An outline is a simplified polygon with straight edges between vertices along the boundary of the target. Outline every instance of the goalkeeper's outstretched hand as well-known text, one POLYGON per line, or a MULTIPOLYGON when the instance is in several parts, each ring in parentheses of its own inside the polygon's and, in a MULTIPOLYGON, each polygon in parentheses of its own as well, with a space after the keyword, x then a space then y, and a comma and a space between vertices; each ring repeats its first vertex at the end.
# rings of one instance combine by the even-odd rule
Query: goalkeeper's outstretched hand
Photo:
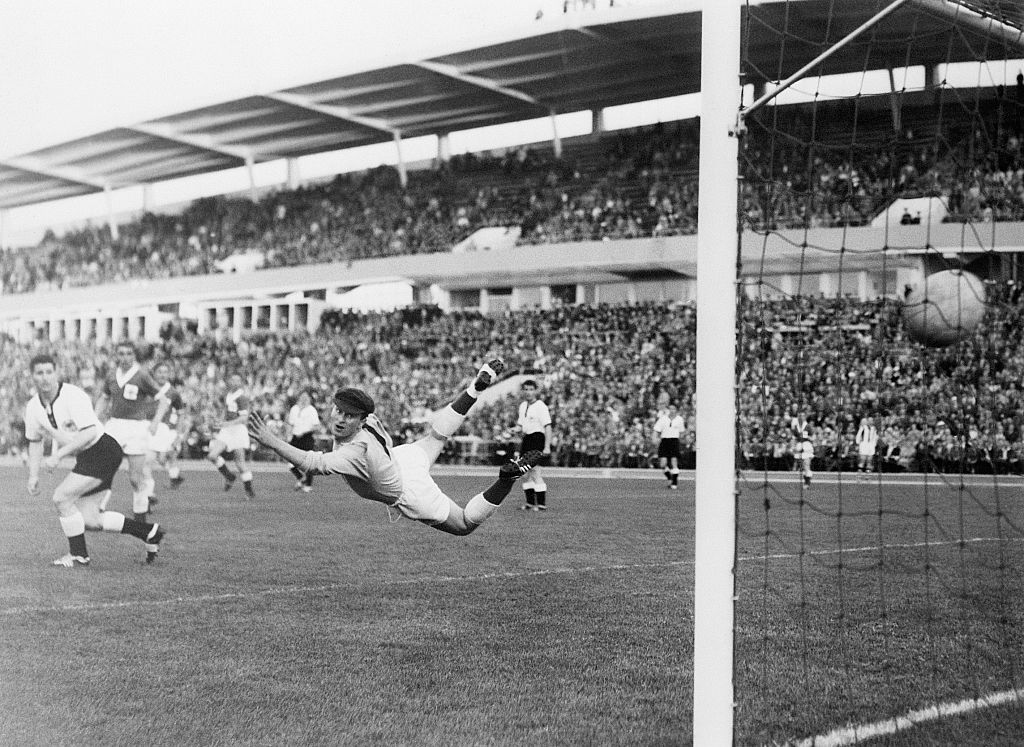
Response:
POLYGON ((274 435, 262 416, 257 412, 253 411, 248 415, 247 428, 250 437, 262 444, 267 445, 274 435))

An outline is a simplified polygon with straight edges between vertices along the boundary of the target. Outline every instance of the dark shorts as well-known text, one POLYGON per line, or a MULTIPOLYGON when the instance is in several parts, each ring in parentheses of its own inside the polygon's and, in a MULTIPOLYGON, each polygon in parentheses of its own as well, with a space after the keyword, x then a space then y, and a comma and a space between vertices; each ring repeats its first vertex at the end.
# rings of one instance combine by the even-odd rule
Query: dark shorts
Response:
POLYGON ((545 444, 545 434, 541 432, 524 435, 521 443, 520 452, 522 454, 531 451, 543 451, 545 444))
POLYGON ((104 433, 96 443, 78 455, 72 473, 99 479, 101 484, 94 492, 109 489, 122 461, 124 454, 118 442, 108 434, 104 433))
POLYGON ((679 458, 680 454, 680 443, 678 438, 665 438, 660 440, 658 448, 658 458, 679 458))
POLYGON ((315 450, 315 437, 313 432, 309 432, 304 434, 292 437, 289 444, 294 447, 306 451, 311 451, 315 450))

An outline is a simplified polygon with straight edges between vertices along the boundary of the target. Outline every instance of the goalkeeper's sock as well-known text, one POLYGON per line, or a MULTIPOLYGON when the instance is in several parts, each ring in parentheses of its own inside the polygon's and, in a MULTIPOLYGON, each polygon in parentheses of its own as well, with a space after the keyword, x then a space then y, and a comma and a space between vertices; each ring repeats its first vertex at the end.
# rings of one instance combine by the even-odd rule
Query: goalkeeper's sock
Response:
POLYGON ((128 534, 144 541, 148 538, 152 531, 154 526, 153 524, 133 518, 134 519, 125 518, 123 526, 120 531, 124 534, 128 534))

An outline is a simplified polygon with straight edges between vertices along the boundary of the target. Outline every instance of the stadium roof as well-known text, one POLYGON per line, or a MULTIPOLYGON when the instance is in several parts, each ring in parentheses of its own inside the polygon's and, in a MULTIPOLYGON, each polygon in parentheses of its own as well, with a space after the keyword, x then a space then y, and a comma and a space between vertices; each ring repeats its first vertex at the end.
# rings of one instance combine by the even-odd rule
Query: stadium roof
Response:
MULTIPOLYGON (((666 3, 655 13, 627 5, 620 13, 595 13, 579 20, 593 23, 361 71, 130 124, 0 161, 0 209, 161 181, 245 165, 413 137, 530 119, 551 114, 600 108, 696 92, 700 89, 701 21, 699 10, 665 13, 666 3)), ((874 32, 842 49, 819 68, 825 74, 919 65, 976 60, 985 52, 1008 57, 1024 56, 1021 32, 1024 10, 1013 0, 980 0, 958 4, 945 0, 905 0, 874 32), (957 34, 943 34, 953 23, 959 28, 957 34)), ((893 0, 796 0, 750 4, 748 69, 768 80, 781 80, 816 58, 823 50, 892 4, 893 0), (779 63, 782 29, 786 29, 784 64, 779 63)))

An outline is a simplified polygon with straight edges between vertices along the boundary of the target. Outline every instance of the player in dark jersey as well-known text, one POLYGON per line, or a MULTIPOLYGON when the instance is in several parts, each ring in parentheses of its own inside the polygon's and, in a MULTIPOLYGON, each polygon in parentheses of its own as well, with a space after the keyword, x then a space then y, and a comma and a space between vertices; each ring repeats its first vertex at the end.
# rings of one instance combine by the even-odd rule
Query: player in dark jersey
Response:
POLYGON ((240 475, 246 498, 254 498, 253 474, 248 465, 247 456, 251 443, 247 427, 250 403, 240 374, 234 373, 228 377, 227 392, 225 396, 225 415, 219 429, 209 444, 208 458, 217 468, 225 479, 224 487, 225 491, 229 490, 240 475), (233 472, 224 457, 225 452, 233 457, 239 472, 233 472))
POLYGON ((173 384, 170 364, 165 361, 153 368, 153 376, 160 388, 160 395, 168 400, 169 406, 155 433, 150 440, 151 450, 155 457, 155 461, 167 471, 170 488, 178 488, 183 481, 178 460, 178 454, 184 423, 185 406, 178 390, 173 384))
POLYGON ((105 425, 106 431, 118 441, 128 461, 129 477, 133 492, 133 511, 137 519, 145 520, 149 511, 150 497, 154 491, 151 472, 147 463, 150 448, 149 439, 156 432, 169 404, 166 399, 158 397, 160 388, 147 369, 139 363, 135 345, 129 341, 121 341, 115 346, 116 366, 105 378, 97 407, 98 412, 109 416, 105 425))

